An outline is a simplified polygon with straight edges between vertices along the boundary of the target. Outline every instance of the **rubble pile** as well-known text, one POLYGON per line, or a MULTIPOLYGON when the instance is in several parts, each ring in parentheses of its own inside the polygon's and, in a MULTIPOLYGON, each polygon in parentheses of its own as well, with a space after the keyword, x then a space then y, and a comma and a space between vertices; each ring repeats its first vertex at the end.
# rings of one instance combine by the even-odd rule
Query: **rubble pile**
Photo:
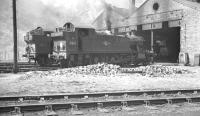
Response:
POLYGON ((100 63, 98 64, 91 65, 85 66, 81 66, 70 68, 62 69, 51 71, 47 71, 43 72, 39 71, 35 71, 26 73, 21 79, 25 80, 28 79, 37 77, 42 78, 49 76, 55 76, 68 77, 72 74, 76 74, 91 75, 99 75, 108 76, 115 75, 121 73, 131 73, 140 74, 144 76, 151 77, 164 77, 168 75, 183 74, 187 74, 192 72, 190 71, 180 67, 168 66, 156 65, 142 66, 134 68, 121 68, 120 66, 111 64, 104 63, 100 63))
POLYGON ((66 69, 66 73, 72 73, 83 74, 87 74, 102 75, 114 75, 120 72, 120 66, 111 64, 104 63, 101 63, 92 65, 85 66, 81 66, 73 68, 66 69))
POLYGON ((70 68, 62 69, 51 71, 36 71, 24 73, 26 74, 19 79, 23 80, 27 80, 31 78, 43 78, 49 76, 58 76, 67 77, 73 73, 74 74, 84 74, 89 75, 87 74, 98 75, 105 75, 103 76, 115 75, 121 71, 120 68, 120 66, 111 64, 103 63, 99 64, 97 64, 85 66, 81 66, 70 68))
POLYGON ((149 66, 143 66, 135 68, 131 68, 123 70, 122 72, 129 73, 139 73, 143 75, 143 76, 158 77, 164 77, 168 75, 181 74, 186 74, 191 73, 191 72, 185 69, 172 67, 170 66, 155 65, 151 65, 149 66))

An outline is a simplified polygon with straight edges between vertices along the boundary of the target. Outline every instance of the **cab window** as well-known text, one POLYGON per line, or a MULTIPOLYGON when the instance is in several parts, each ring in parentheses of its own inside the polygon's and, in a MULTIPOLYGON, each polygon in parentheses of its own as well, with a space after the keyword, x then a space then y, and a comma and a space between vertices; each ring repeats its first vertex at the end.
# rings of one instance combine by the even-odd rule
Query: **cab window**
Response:
POLYGON ((61 51, 66 51, 66 41, 54 41, 54 51, 60 52, 61 51))

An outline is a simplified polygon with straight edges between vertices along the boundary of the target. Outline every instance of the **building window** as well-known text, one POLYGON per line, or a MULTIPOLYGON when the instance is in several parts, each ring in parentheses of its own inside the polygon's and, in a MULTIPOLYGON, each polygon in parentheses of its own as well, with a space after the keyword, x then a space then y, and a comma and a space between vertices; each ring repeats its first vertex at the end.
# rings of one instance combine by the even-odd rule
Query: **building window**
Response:
POLYGON ((154 3, 153 5, 153 9, 156 10, 160 9, 159 8, 159 4, 158 3, 154 3))

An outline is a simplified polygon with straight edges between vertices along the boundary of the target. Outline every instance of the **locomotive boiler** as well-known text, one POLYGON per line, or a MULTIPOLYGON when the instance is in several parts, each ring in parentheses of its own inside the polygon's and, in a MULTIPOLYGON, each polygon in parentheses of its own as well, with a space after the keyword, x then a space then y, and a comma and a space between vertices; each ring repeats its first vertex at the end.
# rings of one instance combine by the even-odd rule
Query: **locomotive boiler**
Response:
POLYGON ((44 66, 48 66, 54 64, 58 64, 62 67, 71 67, 76 66, 93 64, 103 62, 121 65, 125 65, 143 63, 147 63, 149 60, 146 50, 144 47, 144 42, 143 38, 134 35, 124 36, 115 35, 108 33, 102 32, 98 32, 94 29, 90 27, 75 27, 72 23, 68 22, 61 28, 56 28, 56 31, 49 31, 45 30, 40 27, 27 33, 25 37, 25 42, 27 43, 26 52, 26 57, 30 59, 34 59, 39 65, 44 66))

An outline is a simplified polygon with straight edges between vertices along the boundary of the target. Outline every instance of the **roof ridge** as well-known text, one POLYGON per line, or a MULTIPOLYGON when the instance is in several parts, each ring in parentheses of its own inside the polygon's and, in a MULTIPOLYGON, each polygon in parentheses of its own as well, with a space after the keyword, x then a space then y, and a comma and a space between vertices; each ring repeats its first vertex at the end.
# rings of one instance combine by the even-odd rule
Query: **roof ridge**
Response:
POLYGON ((101 10, 95 18, 92 23, 93 24, 98 20, 101 15, 104 15, 102 14, 106 11, 105 10, 101 10))
MULTIPOLYGON (((200 4, 199 6, 195 5, 192 5, 196 3, 190 1, 184 0, 172 0, 174 1, 181 4, 185 6, 187 6, 193 9, 198 10, 200 11, 200 4), (189 4, 185 2, 189 2, 193 4, 189 4)), ((196 4, 198 4, 197 2, 196 4)))

